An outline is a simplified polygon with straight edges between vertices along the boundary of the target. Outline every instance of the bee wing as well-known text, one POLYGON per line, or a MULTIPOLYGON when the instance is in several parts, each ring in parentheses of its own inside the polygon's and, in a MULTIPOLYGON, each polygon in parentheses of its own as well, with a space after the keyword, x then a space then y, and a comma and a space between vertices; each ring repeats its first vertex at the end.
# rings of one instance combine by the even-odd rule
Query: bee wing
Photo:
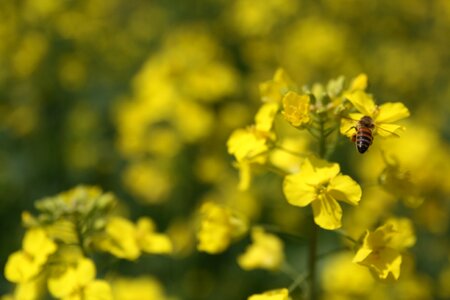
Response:
POLYGON ((375 128, 376 133, 382 137, 388 137, 393 135, 397 137, 401 137, 400 136, 397 132, 405 130, 405 129, 403 126, 394 124, 380 124, 382 125, 377 125, 375 128))
POLYGON ((354 135, 355 132, 350 129, 355 128, 355 127, 360 119, 363 117, 363 114, 357 113, 352 113, 346 117, 342 117, 341 122, 340 130, 341 134, 345 135, 350 138, 354 135))

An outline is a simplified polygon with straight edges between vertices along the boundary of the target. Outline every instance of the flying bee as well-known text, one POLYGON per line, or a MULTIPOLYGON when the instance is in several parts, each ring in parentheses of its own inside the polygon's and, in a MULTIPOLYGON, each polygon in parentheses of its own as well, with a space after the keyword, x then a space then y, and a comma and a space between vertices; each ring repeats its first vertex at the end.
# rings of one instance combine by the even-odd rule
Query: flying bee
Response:
MULTIPOLYGON (((358 152, 362 154, 366 152, 372 143, 373 141, 373 132, 376 126, 373 120, 370 116, 364 116, 359 120, 353 120, 356 121, 355 126, 350 127, 347 131, 355 128, 356 132, 352 135, 351 139, 356 145, 358 152)), ((396 133, 388 131, 388 130, 377 127, 377 129, 383 130, 392 134, 398 136, 396 133)))

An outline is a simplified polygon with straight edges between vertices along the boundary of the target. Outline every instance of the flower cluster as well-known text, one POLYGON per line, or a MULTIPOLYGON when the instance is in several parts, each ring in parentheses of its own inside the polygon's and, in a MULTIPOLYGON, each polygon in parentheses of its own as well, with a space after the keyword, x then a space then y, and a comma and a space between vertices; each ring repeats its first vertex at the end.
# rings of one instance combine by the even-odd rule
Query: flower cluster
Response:
POLYGON ((150 218, 140 218, 135 225, 125 218, 114 215, 113 209, 116 205, 117 201, 111 193, 104 193, 98 187, 84 186, 79 186, 52 197, 48 197, 36 202, 36 207, 39 213, 36 217, 27 212, 23 215, 24 224, 28 228, 22 241, 22 249, 11 254, 5 266, 5 278, 17 285, 14 294, 15 299, 38 299, 48 293, 58 299, 114 299, 114 294, 110 282, 105 279, 97 279, 96 268, 94 253, 99 252, 108 252, 118 259, 136 260, 143 252, 155 254, 170 254, 172 250, 172 243, 168 236, 155 231, 155 225, 150 218))
MULTIPOLYGON (((369 147, 374 138, 396 136, 404 130, 404 126, 394 123, 409 116, 409 110, 400 102, 390 102, 379 105, 375 104, 374 97, 367 92, 368 79, 365 74, 358 75, 347 85, 343 77, 331 80, 325 85, 316 83, 311 87, 305 86, 300 90, 283 69, 279 69, 271 80, 260 85, 262 103, 255 117, 255 124, 249 127, 235 130, 230 136, 227 144, 229 153, 235 157, 237 166, 240 172, 240 189, 249 189, 252 170, 261 170, 272 171, 283 176, 282 192, 290 205, 302 207, 311 206, 314 223, 324 230, 336 230, 342 227, 344 211, 338 202, 344 202, 355 207, 359 205, 364 193, 360 184, 350 176, 341 173, 342 165, 328 161, 338 147, 339 133, 358 143, 358 139, 366 139, 369 147), (283 142, 293 136, 292 129, 296 132, 307 131, 316 146, 299 150, 286 148, 283 142), (301 159, 294 161, 273 159, 275 151, 281 151, 301 159)), ((380 279, 399 278, 402 251, 414 244, 415 237, 409 219, 402 219, 398 221, 393 219, 373 232, 367 232, 352 261, 367 267, 380 279)), ((246 270, 257 268, 277 270, 288 265, 283 250, 283 242, 276 237, 266 233, 260 228, 254 227, 252 231, 253 243, 238 260, 239 265, 246 270)), ((277 291, 253 296, 250 299, 271 299, 287 297, 281 289, 283 296, 277 291)), ((297 135, 297 139, 306 139, 301 135, 297 135)))

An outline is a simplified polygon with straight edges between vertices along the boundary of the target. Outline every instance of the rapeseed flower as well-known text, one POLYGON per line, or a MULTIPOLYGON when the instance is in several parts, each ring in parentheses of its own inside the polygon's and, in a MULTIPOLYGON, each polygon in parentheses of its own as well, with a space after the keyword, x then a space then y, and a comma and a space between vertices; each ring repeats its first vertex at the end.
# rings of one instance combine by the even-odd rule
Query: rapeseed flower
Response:
POLYGON ((99 299, 104 300, 112 299, 111 287, 105 280, 95 280, 96 272, 94 263, 90 259, 82 258, 77 261, 76 265, 67 267, 65 271, 58 276, 51 276, 48 280, 48 288, 50 292, 54 297, 66 300, 99 299))
POLYGON ((108 222, 106 226, 106 236, 100 239, 98 243, 99 248, 112 254, 117 257, 135 261, 141 254, 141 252, 156 254, 167 254, 172 252, 172 244, 168 236, 161 234, 155 232, 155 227, 152 221, 147 218, 142 218, 138 220, 136 225, 124 218, 120 217, 112 217, 108 222))
POLYGON ((296 93, 290 90, 283 98, 282 103, 283 101, 283 113, 282 111, 284 117, 292 126, 297 127, 301 126, 301 125, 309 123, 311 119, 310 116, 310 95, 301 95, 296 93))
POLYGON ((213 202, 205 202, 201 207, 200 212, 201 216, 200 225, 197 235, 198 242, 197 249, 212 254, 214 254, 222 252, 227 249, 233 239, 238 237, 247 231, 247 224, 243 218, 224 207, 213 202))
POLYGON ((43 266, 47 261, 49 256, 57 251, 57 245, 49 238, 44 230, 40 228, 34 228, 27 231, 24 237, 23 242, 22 250, 13 253, 9 257, 5 267, 5 276, 10 282, 21 283, 26 282, 39 274, 43 266))
POLYGON ((367 267, 380 279, 385 280, 393 279, 397 280, 400 275, 400 268, 402 261, 402 251, 414 245, 416 240, 411 221, 405 218, 400 219, 389 219, 383 226, 379 227, 373 232, 367 231, 364 236, 362 245, 357 251, 353 259, 354 262, 367 267))
POLYGON ((385 103, 379 106, 375 104, 372 96, 361 90, 356 90, 355 92, 346 96, 346 97, 360 113, 353 113, 349 114, 350 119, 342 118, 340 129, 341 133, 350 137, 354 134, 350 129, 355 126, 355 120, 360 120, 363 116, 367 116, 371 118, 375 126, 373 130, 374 134, 377 134, 383 137, 388 137, 392 135, 396 135, 399 131, 404 130, 404 127, 393 123, 409 116, 410 114, 408 109, 403 103, 399 102, 392 103, 392 102, 385 103))
POLYGON ((228 152, 235 156, 240 173, 240 180, 239 187, 242 191, 248 188, 251 180, 251 165, 264 165, 268 158, 268 152, 270 149, 270 145, 275 139, 275 135, 272 130, 274 120, 279 108, 278 103, 272 103, 267 103, 262 105, 255 117, 255 124, 245 129, 237 129, 232 133, 227 142, 228 152))
POLYGON ((283 243, 281 239, 274 235, 269 233, 266 233, 263 228, 257 227, 252 229, 252 239, 253 243, 248 247, 245 253, 238 257, 238 265, 245 270, 255 269, 259 268, 271 270, 278 270, 284 261, 283 243))
POLYGON ((303 207, 311 204, 313 211, 315 223, 325 229, 333 230, 341 227, 342 210, 337 201, 343 201, 352 205, 357 205, 360 200, 362 192, 360 186, 349 176, 340 174, 340 168, 338 163, 329 163, 325 161, 312 158, 304 161, 300 168, 300 172, 286 176, 283 185, 283 190, 288 202, 293 205, 303 207))

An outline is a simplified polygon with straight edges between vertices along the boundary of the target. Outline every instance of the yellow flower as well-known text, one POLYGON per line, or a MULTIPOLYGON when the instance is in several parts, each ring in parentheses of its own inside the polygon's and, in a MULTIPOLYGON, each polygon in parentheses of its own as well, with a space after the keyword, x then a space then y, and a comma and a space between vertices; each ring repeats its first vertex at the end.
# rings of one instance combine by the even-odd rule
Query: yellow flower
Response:
POLYGON ((248 296, 248 300, 288 300, 290 299, 288 289, 284 288, 280 289, 268 291, 267 291, 261 294, 255 294, 249 297, 248 296))
POLYGON ((152 220, 148 218, 141 218, 137 221, 136 228, 136 236, 138 244, 141 250, 148 253, 159 254, 167 254, 171 253, 173 249, 171 241, 167 235, 156 232, 156 227, 152 220))
POLYGON ((373 290, 375 281, 365 267, 352 263, 352 253, 348 252, 342 252, 327 259, 321 275, 321 281, 323 284, 323 289, 325 293, 323 299, 367 299, 368 294, 373 290))
POLYGON ((238 258, 238 263, 240 267, 246 270, 256 269, 259 268, 271 270, 277 270, 284 261, 283 242, 276 236, 265 232, 263 228, 256 227, 252 229, 252 236, 253 244, 248 247, 245 253, 238 258))
POLYGON ((363 239, 363 243, 353 258, 353 262, 360 264, 367 267, 380 279, 398 279, 400 275, 400 268, 402 261, 401 252, 405 249, 414 245, 416 240, 411 222, 407 219, 390 219, 382 226, 378 228, 373 232, 367 231, 363 239))
POLYGON ((292 126, 297 127, 301 126, 301 125, 309 123, 310 119, 309 111, 310 101, 310 95, 300 95, 294 92, 290 91, 284 96, 282 101, 283 103, 283 114, 285 118, 292 126))
POLYGON ((281 103, 282 98, 288 91, 296 89, 295 84, 283 68, 279 68, 275 73, 272 80, 261 83, 259 87, 261 96, 263 102, 270 102, 281 103))
POLYGON ((23 250, 12 253, 9 257, 5 267, 5 276, 9 281, 18 283, 28 281, 39 273, 42 267, 47 261, 48 257, 57 250, 56 244, 49 238, 44 230, 40 228, 35 228, 27 231, 23 240, 23 250))
POLYGON ((275 138, 275 134, 271 131, 272 129, 274 120, 279 107, 277 103, 267 103, 262 105, 255 117, 255 125, 244 129, 237 129, 232 133, 227 142, 228 152, 235 156, 240 173, 240 182, 239 186, 241 190, 247 189, 251 180, 251 164, 264 165, 268 158, 269 145, 275 138))
POLYGON ((368 116, 372 119, 375 126, 373 132, 383 137, 387 137, 397 133, 402 130, 404 130, 404 127, 396 124, 391 124, 407 117, 410 115, 409 110, 405 107, 403 103, 399 102, 392 103, 392 102, 385 103, 380 106, 376 105, 371 95, 368 94, 361 90, 356 90, 355 92, 347 96, 347 98, 360 113, 353 113, 349 114, 350 120, 343 118, 341 122, 340 132, 350 137, 355 133, 351 129, 355 124, 355 120, 359 120, 364 116, 368 116))
POLYGON ((105 250, 117 257, 132 260, 136 259, 141 255, 139 246, 135 237, 135 229, 134 224, 130 221, 124 218, 118 217, 112 217, 108 222, 106 227, 106 231, 107 237, 100 245, 101 249, 105 250))
POLYGON ((50 292, 54 297, 63 299, 64 300, 80 300, 85 299, 94 300, 105 300, 112 299, 111 289, 108 283, 103 280, 95 280, 95 276, 96 272, 94 263, 90 259, 82 258, 77 262, 76 266, 69 266, 64 272, 58 276, 50 277, 48 281, 48 288, 50 292))
POLYGON ((315 223, 323 228, 332 230, 341 227, 342 210, 337 200, 345 202, 352 205, 357 205, 360 200, 362 192, 360 186, 349 176, 340 174, 340 168, 338 164, 315 159, 305 159, 300 169, 299 173, 288 175, 284 178, 283 190, 288 202, 293 205, 303 207, 311 204, 313 211, 315 223))
POLYGON ((124 218, 118 217, 113 217, 108 222, 106 228, 106 238, 105 238, 99 242, 100 249, 107 251, 117 257, 132 260, 136 260, 141 255, 141 251, 149 253, 160 254, 172 253, 172 244, 169 238, 165 235, 154 232, 155 227, 152 221, 147 218, 143 218, 139 219, 136 226, 130 221, 124 218))
POLYGON ((205 202, 200 209, 201 216, 200 227, 197 236, 198 242, 197 249, 211 254, 220 253, 227 249, 232 240, 233 239, 238 237, 244 233, 247 229, 246 223, 243 218, 233 213, 228 209, 221 206, 213 202, 205 202))

